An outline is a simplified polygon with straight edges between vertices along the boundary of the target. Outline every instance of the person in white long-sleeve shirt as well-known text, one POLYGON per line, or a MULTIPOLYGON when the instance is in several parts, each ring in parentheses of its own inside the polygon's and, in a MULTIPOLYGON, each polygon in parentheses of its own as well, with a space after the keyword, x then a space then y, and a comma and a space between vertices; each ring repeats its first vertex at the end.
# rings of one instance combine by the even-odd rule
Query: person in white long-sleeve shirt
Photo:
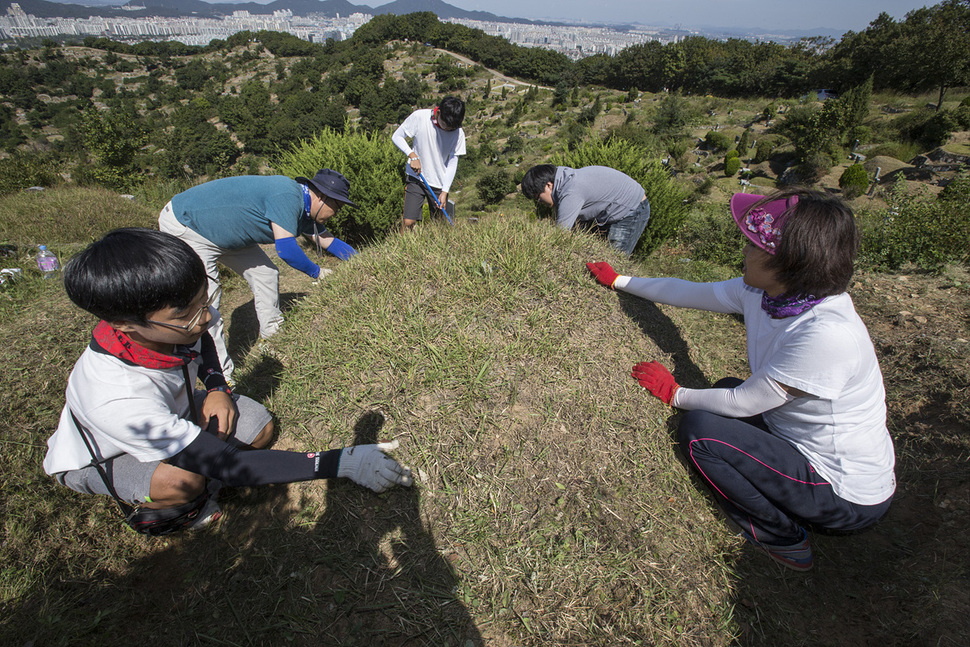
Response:
POLYGON ((690 466, 705 480, 727 516, 739 526, 744 537, 784 566, 805 572, 814 562, 805 526, 836 531, 858 530, 874 524, 887 512, 895 489, 893 444, 887 428, 884 384, 873 344, 846 291, 860 237, 850 208, 838 198, 814 191, 788 190, 768 197, 737 193, 731 200, 732 215, 748 240, 743 277, 723 282, 701 284, 675 279, 620 276, 606 263, 587 264, 600 283, 645 299, 677 306, 744 315, 750 378, 725 378, 706 390, 681 387, 660 362, 642 362, 633 367, 633 378, 665 403, 686 411, 679 424, 678 440, 690 466))
POLYGON ((435 108, 415 110, 392 134, 392 142, 407 155, 405 196, 402 232, 412 229, 417 221, 422 220, 422 205, 427 201, 431 214, 440 216, 438 207, 434 202, 435 197, 442 208, 446 208, 448 196, 457 171, 458 158, 466 153, 465 134, 461 127, 465 113, 464 103, 458 98, 450 96, 444 98, 435 108), (427 181, 433 196, 429 194, 422 177, 427 181))

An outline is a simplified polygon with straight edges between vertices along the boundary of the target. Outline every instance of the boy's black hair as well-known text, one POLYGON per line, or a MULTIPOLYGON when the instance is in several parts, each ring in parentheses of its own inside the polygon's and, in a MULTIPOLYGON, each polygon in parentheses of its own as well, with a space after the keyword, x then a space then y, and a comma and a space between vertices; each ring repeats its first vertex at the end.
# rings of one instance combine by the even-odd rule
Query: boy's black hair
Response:
POLYGON ((438 104, 438 113, 437 117, 440 123, 446 128, 453 129, 457 129, 461 127, 465 114, 465 106, 462 100, 453 96, 447 96, 438 104))
POLYGON ((64 284, 69 298, 79 307, 108 322, 121 321, 145 325, 149 314, 168 307, 183 309, 189 306, 207 281, 204 264, 192 248, 181 240, 169 234, 147 228, 124 228, 111 231, 75 256, 64 268, 64 284))
POLYGON ((553 165, 544 164, 534 166, 527 171, 521 182, 521 189, 523 194, 531 200, 535 200, 545 189, 547 183, 553 182, 554 184, 557 167, 553 165))

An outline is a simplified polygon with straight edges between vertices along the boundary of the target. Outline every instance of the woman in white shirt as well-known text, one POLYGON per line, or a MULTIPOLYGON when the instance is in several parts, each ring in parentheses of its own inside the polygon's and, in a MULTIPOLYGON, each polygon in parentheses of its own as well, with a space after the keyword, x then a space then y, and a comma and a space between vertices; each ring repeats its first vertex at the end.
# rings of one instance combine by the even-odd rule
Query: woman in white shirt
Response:
POLYGON ((842 200, 816 191, 788 190, 766 197, 737 193, 731 200, 732 216, 747 239, 743 277, 723 282, 702 284, 667 278, 637 278, 617 275, 607 263, 587 264, 600 283, 656 302, 744 316, 751 376, 744 380, 729 377, 704 390, 681 387, 662 364, 647 361, 633 366, 633 378, 665 403, 686 411, 679 425, 678 440, 688 462, 706 482, 729 518, 739 526, 745 538, 788 568, 805 571, 812 567, 812 551, 804 525, 845 532, 871 526, 887 512, 895 488, 893 444, 886 426, 885 390, 872 342, 846 291, 860 239, 852 212, 842 200))

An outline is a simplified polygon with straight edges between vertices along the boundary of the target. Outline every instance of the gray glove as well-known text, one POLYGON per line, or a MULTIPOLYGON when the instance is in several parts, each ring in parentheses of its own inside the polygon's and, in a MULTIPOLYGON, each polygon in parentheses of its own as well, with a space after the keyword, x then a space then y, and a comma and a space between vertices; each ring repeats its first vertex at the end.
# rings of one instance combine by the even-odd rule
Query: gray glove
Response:
POLYGON ((348 447, 343 449, 339 460, 338 477, 348 478, 361 485, 379 493, 384 491, 396 485, 411 486, 413 482, 411 471, 383 452, 398 448, 398 440, 391 442, 367 445, 360 445, 348 447))

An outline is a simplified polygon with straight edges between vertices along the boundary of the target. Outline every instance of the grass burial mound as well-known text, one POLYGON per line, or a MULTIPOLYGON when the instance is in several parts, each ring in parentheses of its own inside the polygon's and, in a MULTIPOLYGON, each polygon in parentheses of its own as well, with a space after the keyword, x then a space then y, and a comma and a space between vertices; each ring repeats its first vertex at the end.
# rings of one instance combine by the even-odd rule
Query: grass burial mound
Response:
MULTIPOLYGON (((282 419, 282 446, 308 448, 394 438, 402 444, 395 455, 415 471, 416 485, 378 497, 346 484, 293 486, 291 520, 259 549, 293 561, 279 570, 299 572, 299 584, 317 604, 305 628, 362 644, 473 644, 504 645, 591 644, 728 644, 729 604, 724 555, 735 542, 712 514, 675 458, 667 422, 669 410, 642 390, 628 375, 634 361, 655 357, 683 369, 686 352, 673 361, 667 351, 686 348, 677 323, 651 304, 624 300, 592 281, 584 262, 609 259, 621 270, 633 267, 597 239, 563 232, 547 223, 497 216, 484 217, 478 225, 424 226, 416 236, 392 237, 343 265, 289 315, 286 328, 271 343, 282 366, 269 403, 282 419), (345 589, 347 597, 333 605, 334 591, 345 589)), ((232 514, 223 533, 236 534, 232 514)), ((240 608, 244 618, 257 610, 240 608)))
MULTIPOLYGON (((454 647, 549 645, 728 645, 735 635, 730 564, 742 548, 713 513, 676 458, 668 424, 670 411, 628 377, 630 366, 640 359, 661 358, 688 384, 699 385, 711 366, 693 367, 681 329, 716 335, 740 324, 718 315, 710 327, 690 322, 691 311, 662 310, 602 288, 589 275, 583 263, 603 259, 630 273, 635 265, 590 236, 571 234, 525 217, 482 214, 479 224, 430 224, 364 248, 317 286, 284 270, 288 322, 278 336, 247 351, 237 366, 238 391, 264 401, 279 417, 277 448, 311 450, 396 438, 401 444, 395 455, 415 472, 415 487, 377 495, 344 481, 223 490, 224 517, 212 530, 149 539, 125 530, 112 501, 70 492, 52 482, 40 469, 48 435, 57 422, 68 372, 89 339, 94 319, 69 303, 60 285, 28 272, 0 304, 0 330, 8 340, 2 359, 2 508, 0 645, 102 645, 111 635, 164 645, 447 645, 454 647)), ((233 332, 252 302, 227 309, 233 332)), ((70 249, 77 252, 88 237, 79 230, 70 249)), ((248 290, 230 275, 237 296, 248 290)), ((723 351, 734 359, 744 355, 739 347, 723 351)))

